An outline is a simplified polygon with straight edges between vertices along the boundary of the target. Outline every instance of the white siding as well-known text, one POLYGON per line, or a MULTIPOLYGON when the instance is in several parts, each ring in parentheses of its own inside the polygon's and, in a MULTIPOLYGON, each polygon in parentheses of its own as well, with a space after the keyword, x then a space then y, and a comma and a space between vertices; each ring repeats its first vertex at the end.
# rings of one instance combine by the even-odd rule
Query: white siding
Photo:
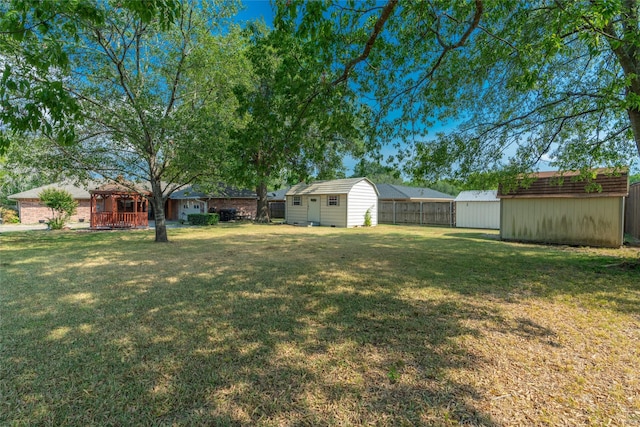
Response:
POLYGON ((456 227, 465 228, 500 229, 500 200, 494 201, 460 201, 456 202, 456 227))
POLYGON ((294 206, 293 203, 294 196, 287 196, 286 201, 286 208, 285 215, 287 224, 307 224, 307 217, 308 201, 306 196, 301 196, 302 202, 302 206, 294 206))
POLYGON ((321 216, 320 225, 326 226, 347 227, 346 217, 347 219, 347 194, 339 194, 339 206, 328 206, 328 199, 329 195, 323 195, 320 197, 321 209, 321 216))
POLYGON ((348 205, 347 227, 361 226, 364 225, 364 218, 367 210, 370 210, 372 222, 372 226, 376 226, 378 222, 377 220, 378 210, 378 197, 374 188, 368 181, 361 181, 353 186, 348 195, 348 205))
POLYGON ((299 184, 291 188, 286 194, 286 223, 291 224, 305 224, 309 222, 309 198, 319 198, 320 210, 320 225, 324 226, 347 227, 362 226, 364 222, 364 217, 367 210, 371 209, 372 225, 378 225, 378 195, 375 186, 365 178, 347 179, 321 182, 310 184, 299 184), (329 196, 339 196, 339 205, 330 207, 328 203, 329 196), (302 198, 302 206, 293 206, 293 198, 296 194, 302 198))

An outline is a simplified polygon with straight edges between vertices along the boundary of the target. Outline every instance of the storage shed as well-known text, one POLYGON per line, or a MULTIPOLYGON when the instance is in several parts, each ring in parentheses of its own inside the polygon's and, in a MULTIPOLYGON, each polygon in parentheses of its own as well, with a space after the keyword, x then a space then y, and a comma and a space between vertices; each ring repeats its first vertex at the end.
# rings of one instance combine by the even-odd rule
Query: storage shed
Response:
POLYGON ((286 223, 297 225, 316 225, 342 227, 364 226, 367 210, 371 214, 371 226, 377 225, 378 193, 374 184, 366 178, 350 178, 326 181, 320 181, 308 184, 300 183, 290 188, 286 195, 286 223))
POLYGON ((488 190, 484 191, 476 190, 470 191, 463 191, 455 198, 456 206, 456 227, 465 228, 496 229, 500 229, 500 200, 497 196, 497 190, 488 190))
POLYGON ((506 191, 501 185, 497 193, 501 203, 500 237, 504 240, 510 240, 560 244, 617 247, 623 245, 624 217, 624 207, 625 197, 628 193, 628 176, 627 172, 614 174, 607 169, 594 170, 595 178, 589 182, 578 179, 579 172, 542 172, 532 176, 533 181, 512 191, 506 191), (593 184, 599 185, 599 189, 593 189, 593 184))

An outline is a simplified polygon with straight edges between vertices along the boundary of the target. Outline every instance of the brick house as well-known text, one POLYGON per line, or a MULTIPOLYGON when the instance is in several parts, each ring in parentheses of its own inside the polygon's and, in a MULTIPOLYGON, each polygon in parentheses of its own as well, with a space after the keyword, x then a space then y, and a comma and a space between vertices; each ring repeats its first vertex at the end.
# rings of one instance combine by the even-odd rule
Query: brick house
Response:
POLYGON ((86 189, 69 183, 55 183, 35 188, 19 193, 8 196, 9 199, 17 201, 20 221, 23 224, 34 224, 45 221, 52 216, 51 209, 40 202, 39 195, 42 191, 49 188, 53 188, 69 192, 78 203, 78 208, 76 214, 71 217, 70 222, 80 222, 89 221, 91 211, 90 204, 91 195, 86 189))
POLYGON ((217 188, 210 192, 205 192, 196 186, 189 187, 175 192, 170 196, 166 213, 167 220, 186 220, 188 214, 194 213, 217 212, 227 209, 235 209, 238 216, 247 219, 254 219, 257 215, 257 195, 254 191, 246 189, 240 189, 222 184, 217 188))

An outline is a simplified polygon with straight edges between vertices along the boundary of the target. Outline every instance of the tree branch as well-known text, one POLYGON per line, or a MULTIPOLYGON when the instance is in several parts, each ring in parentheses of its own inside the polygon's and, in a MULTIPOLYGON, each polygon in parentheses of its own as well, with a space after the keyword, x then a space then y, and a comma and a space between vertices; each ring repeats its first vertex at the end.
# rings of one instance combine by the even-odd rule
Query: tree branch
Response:
POLYGON ((345 66, 342 74, 330 84, 334 85, 334 86, 347 81, 350 73, 357 64, 367 59, 378 37, 382 31, 385 24, 391 15, 394 9, 398 5, 398 0, 389 0, 382 10, 381 14, 374 26, 373 30, 368 39, 365 45, 363 52, 357 57, 348 62, 345 66))

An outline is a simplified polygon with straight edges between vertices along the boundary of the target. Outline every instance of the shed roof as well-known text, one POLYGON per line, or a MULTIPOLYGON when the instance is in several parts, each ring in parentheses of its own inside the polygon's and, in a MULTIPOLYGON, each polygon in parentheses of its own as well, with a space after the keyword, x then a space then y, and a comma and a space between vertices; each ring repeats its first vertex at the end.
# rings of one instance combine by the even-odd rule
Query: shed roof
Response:
POLYGON ((292 195, 305 195, 338 194, 348 194, 354 186, 361 181, 365 181, 371 185, 378 194, 378 191, 373 183, 368 178, 360 177, 358 178, 352 178, 323 181, 319 181, 307 184, 305 183, 299 183, 290 188, 286 193, 287 196, 292 195))
POLYGON ((471 190, 469 191, 461 191, 455 199, 456 202, 499 202, 499 199, 497 197, 497 190, 471 190))
POLYGON ((616 172, 610 169, 594 169, 595 179, 588 181, 577 178, 581 175, 579 171, 560 171, 540 172, 532 175, 533 180, 530 185, 525 188, 520 186, 514 190, 506 191, 502 184, 498 187, 498 198, 578 197, 623 197, 629 194, 628 171, 616 172), (600 186, 600 191, 592 188, 591 183, 600 186))
POLYGON ((438 199, 453 200, 454 196, 450 195, 428 188, 413 187, 382 183, 384 184, 376 184, 379 194, 380 199, 398 200, 417 199, 438 199))

